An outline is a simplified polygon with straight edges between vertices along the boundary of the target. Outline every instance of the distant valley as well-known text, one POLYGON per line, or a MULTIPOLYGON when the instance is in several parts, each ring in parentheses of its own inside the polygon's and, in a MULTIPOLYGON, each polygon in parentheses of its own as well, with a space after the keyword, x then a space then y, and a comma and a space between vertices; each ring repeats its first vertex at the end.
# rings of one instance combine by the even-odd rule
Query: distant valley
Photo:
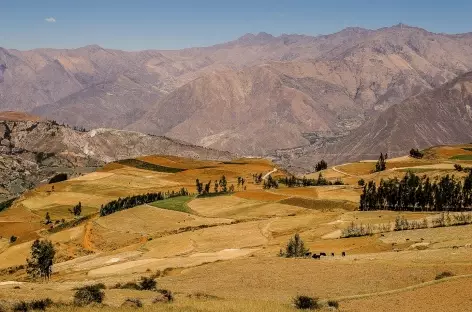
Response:
MULTIPOLYGON (((41 49, 26 51, 0 49, 0 62, 5 64, 4 82, 0 84, 0 109, 30 112, 58 122, 89 129, 106 127, 166 136, 193 144, 243 155, 258 156, 274 155, 282 165, 301 171, 310 171, 323 156, 336 164, 353 158, 373 157, 386 148, 380 141, 388 138, 372 135, 387 117, 405 115, 411 124, 419 121, 423 99, 430 98, 437 88, 472 70, 472 34, 449 35, 432 33, 420 28, 400 24, 376 30, 349 27, 335 34, 313 37, 301 35, 282 35, 277 37, 264 33, 244 35, 237 40, 209 47, 169 51, 153 51, 128 52, 106 49, 95 45, 71 50, 41 49)), ((470 116, 460 109, 458 114, 444 114, 441 118, 442 126, 449 135, 443 136, 429 126, 408 133, 402 128, 389 134, 389 152, 401 154, 413 147, 421 148, 445 142, 456 131, 448 128, 459 115, 469 125, 470 116)), ((445 95, 441 97, 442 106, 455 107, 458 98, 445 95)), ((449 143, 464 143, 468 136, 464 135, 449 143)))

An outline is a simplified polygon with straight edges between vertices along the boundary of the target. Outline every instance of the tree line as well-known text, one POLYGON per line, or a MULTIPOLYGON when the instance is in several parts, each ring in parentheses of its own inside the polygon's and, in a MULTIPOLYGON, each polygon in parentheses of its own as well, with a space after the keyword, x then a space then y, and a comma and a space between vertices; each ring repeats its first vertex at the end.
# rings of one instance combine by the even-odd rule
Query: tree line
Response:
MULTIPOLYGON (((212 194, 226 193, 230 192, 230 193, 234 192, 234 186, 232 183, 228 188, 228 183, 226 177, 223 175, 219 180, 215 180, 213 184, 212 185, 212 180, 205 184, 198 179, 196 179, 196 189, 198 196, 205 196, 211 194, 211 189, 213 185, 213 189, 214 193, 212 194)), ((238 177, 238 189, 240 185, 244 186, 245 181, 242 177, 238 177)))
POLYGON ((178 191, 173 191, 164 193, 162 192, 142 194, 142 195, 129 196, 124 198, 120 198, 112 201, 106 204, 101 206, 100 212, 100 216, 106 216, 119 211, 135 207, 141 205, 169 198, 180 196, 188 196, 189 194, 188 189, 182 188, 178 191))
POLYGON ((344 185, 343 181, 339 179, 334 182, 329 181, 321 174, 323 173, 319 173, 318 178, 314 179, 307 178, 305 177, 301 178, 297 178, 294 176, 282 178, 279 179, 279 183, 285 184, 288 187, 304 187, 313 186, 336 185, 344 185))
POLYGON ((472 209, 472 171, 461 181, 452 176, 448 175, 442 177, 438 180, 432 180, 428 177, 424 176, 421 178, 409 171, 401 180, 396 178, 380 181, 380 185, 377 186, 375 182, 371 181, 363 187, 363 192, 360 197, 360 211, 377 210, 410 211, 460 211, 472 209))

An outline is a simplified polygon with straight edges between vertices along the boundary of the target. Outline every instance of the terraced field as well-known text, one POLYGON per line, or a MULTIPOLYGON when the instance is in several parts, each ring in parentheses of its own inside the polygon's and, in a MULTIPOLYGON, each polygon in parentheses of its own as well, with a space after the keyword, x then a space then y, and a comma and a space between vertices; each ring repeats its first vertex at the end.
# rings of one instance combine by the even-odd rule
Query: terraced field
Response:
MULTIPOLYGON (((271 172, 274 178, 285 176, 285 172, 266 159, 241 159, 228 162, 203 161, 164 156, 141 157, 137 160, 108 164, 101 170, 75 179, 41 187, 24 194, 9 208, 0 213, 0 270, 25 264, 33 240, 37 238, 51 239, 57 251, 53 277, 47 286, 27 280, 24 270, 0 275, 0 301, 50 297, 55 301, 70 302, 76 286, 101 281, 107 286, 105 303, 111 307, 89 308, 90 311, 129 310, 119 307, 128 296, 142 298, 145 311, 295 311, 290 300, 300 294, 339 301, 339 311, 409 311, 415 297, 432 311, 459 311, 455 300, 467 300, 452 290, 467 291, 472 279, 472 247, 472 226, 433 228, 377 234, 360 237, 340 238, 342 231, 352 224, 376 225, 393 224, 399 215, 408 220, 420 220, 434 217, 436 213, 424 213, 377 211, 357 212, 361 189, 356 182, 361 178, 366 181, 404 175, 407 170, 416 170, 427 175, 462 174, 454 170, 454 155, 472 154, 468 146, 430 148, 422 160, 405 157, 389 160, 387 170, 381 173, 372 173, 373 162, 345 164, 321 172, 331 182, 341 178, 348 185, 339 185, 293 188, 263 189, 261 184, 255 184, 252 175, 271 172), (98 213, 102 205, 119 198, 155 192, 177 191, 186 187, 191 194, 140 205, 102 217, 98 213), (153 292, 109 288, 116 283, 124 283, 158 273, 158 285, 176 293, 176 302, 169 304, 152 304, 153 292), (277 255, 295 233, 299 233, 307 248, 316 253, 327 253, 322 259, 286 259, 277 255), (223 174, 235 189, 234 193, 208 197, 197 197, 195 183, 196 178, 206 184, 220 179, 223 174), (84 220, 75 218, 69 210, 80 201, 84 220), (436 282, 436 275, 446 270, 456 276, 436 282), (51 216, 53 224, 44 225, 45 213, 51 216), (238 185, 238 176, 245 179, 245 186, 238 185), (8 240, 13 234, 19 239, 13 243, 8 240)), ((313 173, 309 177, 318 177, 319 173, 313 173)))

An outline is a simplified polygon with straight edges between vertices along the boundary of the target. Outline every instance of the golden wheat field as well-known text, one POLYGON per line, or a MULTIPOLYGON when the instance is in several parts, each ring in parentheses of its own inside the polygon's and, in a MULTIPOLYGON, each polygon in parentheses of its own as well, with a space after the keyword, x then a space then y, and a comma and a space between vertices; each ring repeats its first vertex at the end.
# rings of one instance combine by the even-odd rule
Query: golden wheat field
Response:
MULTIPOLYGON (((269 172, 273 178, 284 177, 289 174, 266 159, 239 159, 228 162, 194 160, 164 155, 141 157, 138 162, 108 164, 99 171, 52 185, 44 185, 24 194, 9 208, 0 213, 0 308, 8 308, 21 301, 50 298, 54 302, 49 311, 137 311, 135 307, 123 303, 128 299, 140 299, 142 311, 297 311, 292 303, 296 296, 303 295, 318 298, 321 311, 472 311, 472 225, 399 231, 389 230, 398 217, 419 222, 438 217, 436 212, 357 211, 362 188, 357 183, 359 179, 378 181, 382 178, 402 177, 408 170, 433 177, 448 174, 465 175, 454 171, 454 163, 467 163, 462 159, 452 159, 458 155, 469 155, 468 146, 431 148, 425 152, 425 159, 398 158, 387 161, 387 171, 373 174, 374 162, 361 162, 335 166, 321 172, 330 181, 343 181, 346 185, 335 185, 289 188, 282 184, 276 189, 265 189, 253 179, 253 174, 262 174, 266 180, 269 172), (29 279, 24 268, 33 240, 38 238, 50 240, 56 251, 52 277, 48 282, 29 279), (105 216, 99 214, 101 206, 119 198, 149 193, 178 191, 183 187, 188 189, 189 195, 140 205, 105 216), (171 290, 175 299, 170 303, 154 302, 157 292, 116 288, 117 283, 139 282, 142 276, 155 278, 159 288, 171 290), (103 303, 85 307, 73 306, 73 298, 77 287, 103 282, 105 286, 103 303), (279 257, 279 252, 297 232, 312 253, 326 253, 321 259, 279 257), (235 192, 197 198, 195 180, 210 184, 210 192, 223 175, 235 192), (360 237, 343 238, 342 232, 354 224, 382 228, 383 231, 360 237), (82 218, 75 217, 70 210, 80 202, 82 206, 82 218), (46 212, 53 222, 45 226, 46 212), (238 176, 245 179, 245 185, 238 185, 238 176), (445 272, 451 273, 440 280, 436 276, 445 272), (328 307, 329 300, 337 303, 337 307, 328 307)), ((316 179, 320 173, 306 175, 316 179)))

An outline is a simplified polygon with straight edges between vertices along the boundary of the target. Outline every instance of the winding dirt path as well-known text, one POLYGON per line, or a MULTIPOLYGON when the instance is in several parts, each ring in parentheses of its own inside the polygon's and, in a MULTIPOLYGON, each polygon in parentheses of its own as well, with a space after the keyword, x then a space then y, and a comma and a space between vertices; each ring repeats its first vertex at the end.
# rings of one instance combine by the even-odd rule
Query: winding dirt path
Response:
MULTIPOLYGON (((358 177, 360 176, 353 175, 345 172, 338 169, 337 170, 337 166, 333 166, 331 169, 336 172, 350 177, 358 177)), ((348 164, 344 164, 342 165, 347 165, 351 163, 346 163, 348 164)))
POLYGON ((428 281, 423 283, 413 285, 402 288, 385 291, 379 292, 371 293, 356 295, 347 296, 335 298, 334 300, 339 301, 344 301, 362 299, 379 296, 383 296, 388 295, 395 294, 403 292, 412 291, 417 289, 434 285, 440 283, 448 282, 449 281, 467 278, 472 278, 472 274, 462 275, 454 276, 437 280, 428 281))
POLYGON ((278 171, 277 168, 274 168, 273 170, 265 174, 262 178, 264 180, 265 180, 272 174, 278 171))
POLYGON ((84 227, 84 235, 82 244, 84 249, 88 250, 89 251, 95 252, 99 251, 97 249, 92 242, 91 240, 92 222, 95 220, 91 219, 93 220, 88 220, 84 227))

